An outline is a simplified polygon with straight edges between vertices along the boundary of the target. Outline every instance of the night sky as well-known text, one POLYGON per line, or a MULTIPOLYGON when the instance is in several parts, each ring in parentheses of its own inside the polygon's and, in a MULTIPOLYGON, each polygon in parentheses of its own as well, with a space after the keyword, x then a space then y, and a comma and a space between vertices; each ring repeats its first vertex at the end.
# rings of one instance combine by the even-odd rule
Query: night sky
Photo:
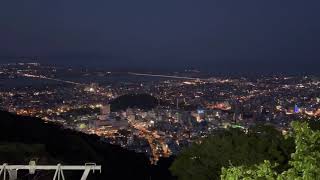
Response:
POLYGON ((49 0, 32 0, 28 1, 2 0, 0 4, 0 62, 13 61, 11 57, 24 56, 40 56, 40 61, 55 64, 135 68, 139 67, 149 69, 158 68, 169 69, 196 68, 213 72, 297 72, 318 73, 320 66, 320 0, 180 0, 49 0))

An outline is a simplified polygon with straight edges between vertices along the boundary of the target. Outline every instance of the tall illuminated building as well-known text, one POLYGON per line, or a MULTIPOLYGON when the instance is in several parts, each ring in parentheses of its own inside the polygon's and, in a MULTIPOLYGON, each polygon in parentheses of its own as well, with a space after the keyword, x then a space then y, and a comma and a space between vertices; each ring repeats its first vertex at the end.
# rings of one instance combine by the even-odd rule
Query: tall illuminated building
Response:
POLYGON ((100 114, 103 115, 109 115, 111 111, 110 105, 108 104, 109 105, 105 105, 101 106, 100 110, 100 114))
POLYGON ((297 104, 296 104, 294 108, 294 113, 299 113, 300 111, 300 109, 297 104))

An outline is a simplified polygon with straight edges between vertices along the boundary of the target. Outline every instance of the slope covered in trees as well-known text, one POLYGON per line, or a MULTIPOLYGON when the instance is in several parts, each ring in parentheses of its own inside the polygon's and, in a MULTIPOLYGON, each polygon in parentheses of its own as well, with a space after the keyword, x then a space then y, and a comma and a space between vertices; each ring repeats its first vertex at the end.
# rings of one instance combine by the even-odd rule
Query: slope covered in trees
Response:
POLYGON ((118 97, 112 101, 111 102, 111 110, 113 111, 124 110, 128 108, 138 108, 146 110, 148 110, 156 107, 158 103, 158 100, 154 97, 148 94, 127 94, 118 97))
POLYGON ((238 129, 232 129, 216 132, 211 136, 205 139, 200 143, 196 143, 182 152, 176 159, 170 169, 174 175, 178 177, 179 180, 197 180, 220 179, 221 172, 221 168, 231 164, 235 166, 246 165, 251 165, 259 163, 269 159, 272 162, 276 162, 280 165, 276 169, 280 171, 287 168, 287 163, 290 157, 290 154, 294 152, 294 146, 293 139, 285 139, 280 132, 269 126, 258 126, 251 129, 246 133, 238 129))
POLYGON ((257 179, 266 180, 286 180, 290 179, 299 180, 316 180, 320 179, 320 131, 311 129, 306 122, 301 123, 299 122, 294 122, 293 125, 294 133, 292 134, 293 138, 294 136, 296 149, 294 153, 293 153, 289 162, 289 168, 286 170, 278 172, 276 168, 280 165, 266 160, 262 163, 257 165, 247 166, 243 165, 243 166, 236 167, 222 168, 222 172, 221 179, 226 180, 236 180, 240 179, 253 180, 257 179))

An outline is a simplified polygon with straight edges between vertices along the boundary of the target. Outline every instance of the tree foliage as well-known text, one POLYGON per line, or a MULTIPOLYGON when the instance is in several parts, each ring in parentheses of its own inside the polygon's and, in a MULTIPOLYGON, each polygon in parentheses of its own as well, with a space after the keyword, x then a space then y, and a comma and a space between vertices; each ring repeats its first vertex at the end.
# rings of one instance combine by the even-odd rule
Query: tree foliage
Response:
POLYGON ((292 139, 286 139, 276 130, 272 127, 268 126, 259 126, 251 129, 246 133, 238 129, 231 129, 220 132, 216 132, 211 136, 203 140, 202 143, 196 143, 181 152, 172 165, 170 169, 174 175, 178 177, 181 180, 196 180, 219 179, 221 174, 221 168, 224 166, 228 166, 230 163, 236 166, 245 165, 252 165, 263 162, 265 159, 279 163, 278 170, 287 169, 286 165, 291 153, 294 152, 294 144, 292 139))
POLYGON ((128 108, 138 108, 148 110, 154 108, 155 108, 158 103, 158 100, 154 97, 148 94, 127 94, 118 97, 112 101, 110 102, 111 106, 111 110, 114 111, 125 110, 128 108))
POLYGON ((31 160, 36 160, 41 163, 49 163, 54 160, 48 155, 44 145, 42 144, 30 144, 14 143, 0 142, 0 159, 2 162, 21 163, 21 161, 25 162, 29 162, 31 160))
POLYGON ((295 140, 296 151, 292 155, 288 165, 290 165, 289 169, 282 172, 277 172, 276 170, 277 164, 272 165, 269 161, 265 161, 261 164, 252 166, 243 166, 226 168, 222 168, 222 172, 221 179, 230 180, 235 180, 242 179, 249 180, 253 179, 274 180, 285 180, 289 179, 298 180, 307 180, 320 179, 320 131, 311 129, 306 122, 293 122, 292 125, 294 131, 293 136, 295 140))

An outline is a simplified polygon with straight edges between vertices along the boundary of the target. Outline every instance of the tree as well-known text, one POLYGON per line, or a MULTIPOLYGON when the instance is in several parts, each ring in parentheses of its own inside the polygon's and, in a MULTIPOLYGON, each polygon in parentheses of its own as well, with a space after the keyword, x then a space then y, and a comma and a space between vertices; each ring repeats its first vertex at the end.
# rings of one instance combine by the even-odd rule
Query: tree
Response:
POLYGON ((244 166, 226 168, 222 168, 222 172, 221 179, 230 180, 241 180, 239 179, 248 180, 254 180, 258 179, 262 180, 274 180, 277 175, 277 172, 272 169, 276 167, 275 164, 273 167, 270 162, 270 161, 265 160, 264 163, 258 165, 254 165, 250 167, 244 166))
POLYGON ((320 131, 311 129, 306 122, 292 122, 293 131, 293 136, 295 140, 296 151, 292 155, 288 165, 290 165, 289 169, 282 172, 278 172, 274 169, 277 167, 277 164, 272 165, 269 161, 265 161, 261 164, 252 166, 243 166, 226 168, 222 168, 222 172, 221 179, 230 180, 246 179, 247 180, 255 179, 276 180, 274 179, 281 180, 291 179, 298 180, 307 180, 320 179, 320 131))
POLYGON ((221 174, 221 169, 223 166, 227 166, 231 163, 236 166, 245 165, 252 165, 263 162, 266 158, 272 162, 279 162, 278 170, 284 169, 292 152, 294 152, 294 144, 292 139, 285 139, 280 132, 269 126, 257 126, 259 127, 252 128, 246 133, 238 129, 230 129, 220 132, 216 132, 211 136, 205 139, 203 139, 201 143, 195 143, 190 147, 183 150, 178 156, 170 168, 171 172, 181 180, 196 180, 219 179, 221 174))
POLYGON ((128 108, 138 108, 146 110, 148 110, 152 109, 156 107, 158 103, 158 100, 154 97, 148 94, 127 94, 118 97, 110 102, 111 106, 111 110, 114 111, 125 110, 128 108))
POLYGON ((15 164, 24 163, 29 163, 30 160, 37 160, 37 162, 44 163, 49 163, 52 161, 54 161, 52 157, 47 153, 44 145, 42 144, 30 144, 14 143, 0 142, 0 162, 5 163, 3 162, 12 164, 17 163, 15 164))

